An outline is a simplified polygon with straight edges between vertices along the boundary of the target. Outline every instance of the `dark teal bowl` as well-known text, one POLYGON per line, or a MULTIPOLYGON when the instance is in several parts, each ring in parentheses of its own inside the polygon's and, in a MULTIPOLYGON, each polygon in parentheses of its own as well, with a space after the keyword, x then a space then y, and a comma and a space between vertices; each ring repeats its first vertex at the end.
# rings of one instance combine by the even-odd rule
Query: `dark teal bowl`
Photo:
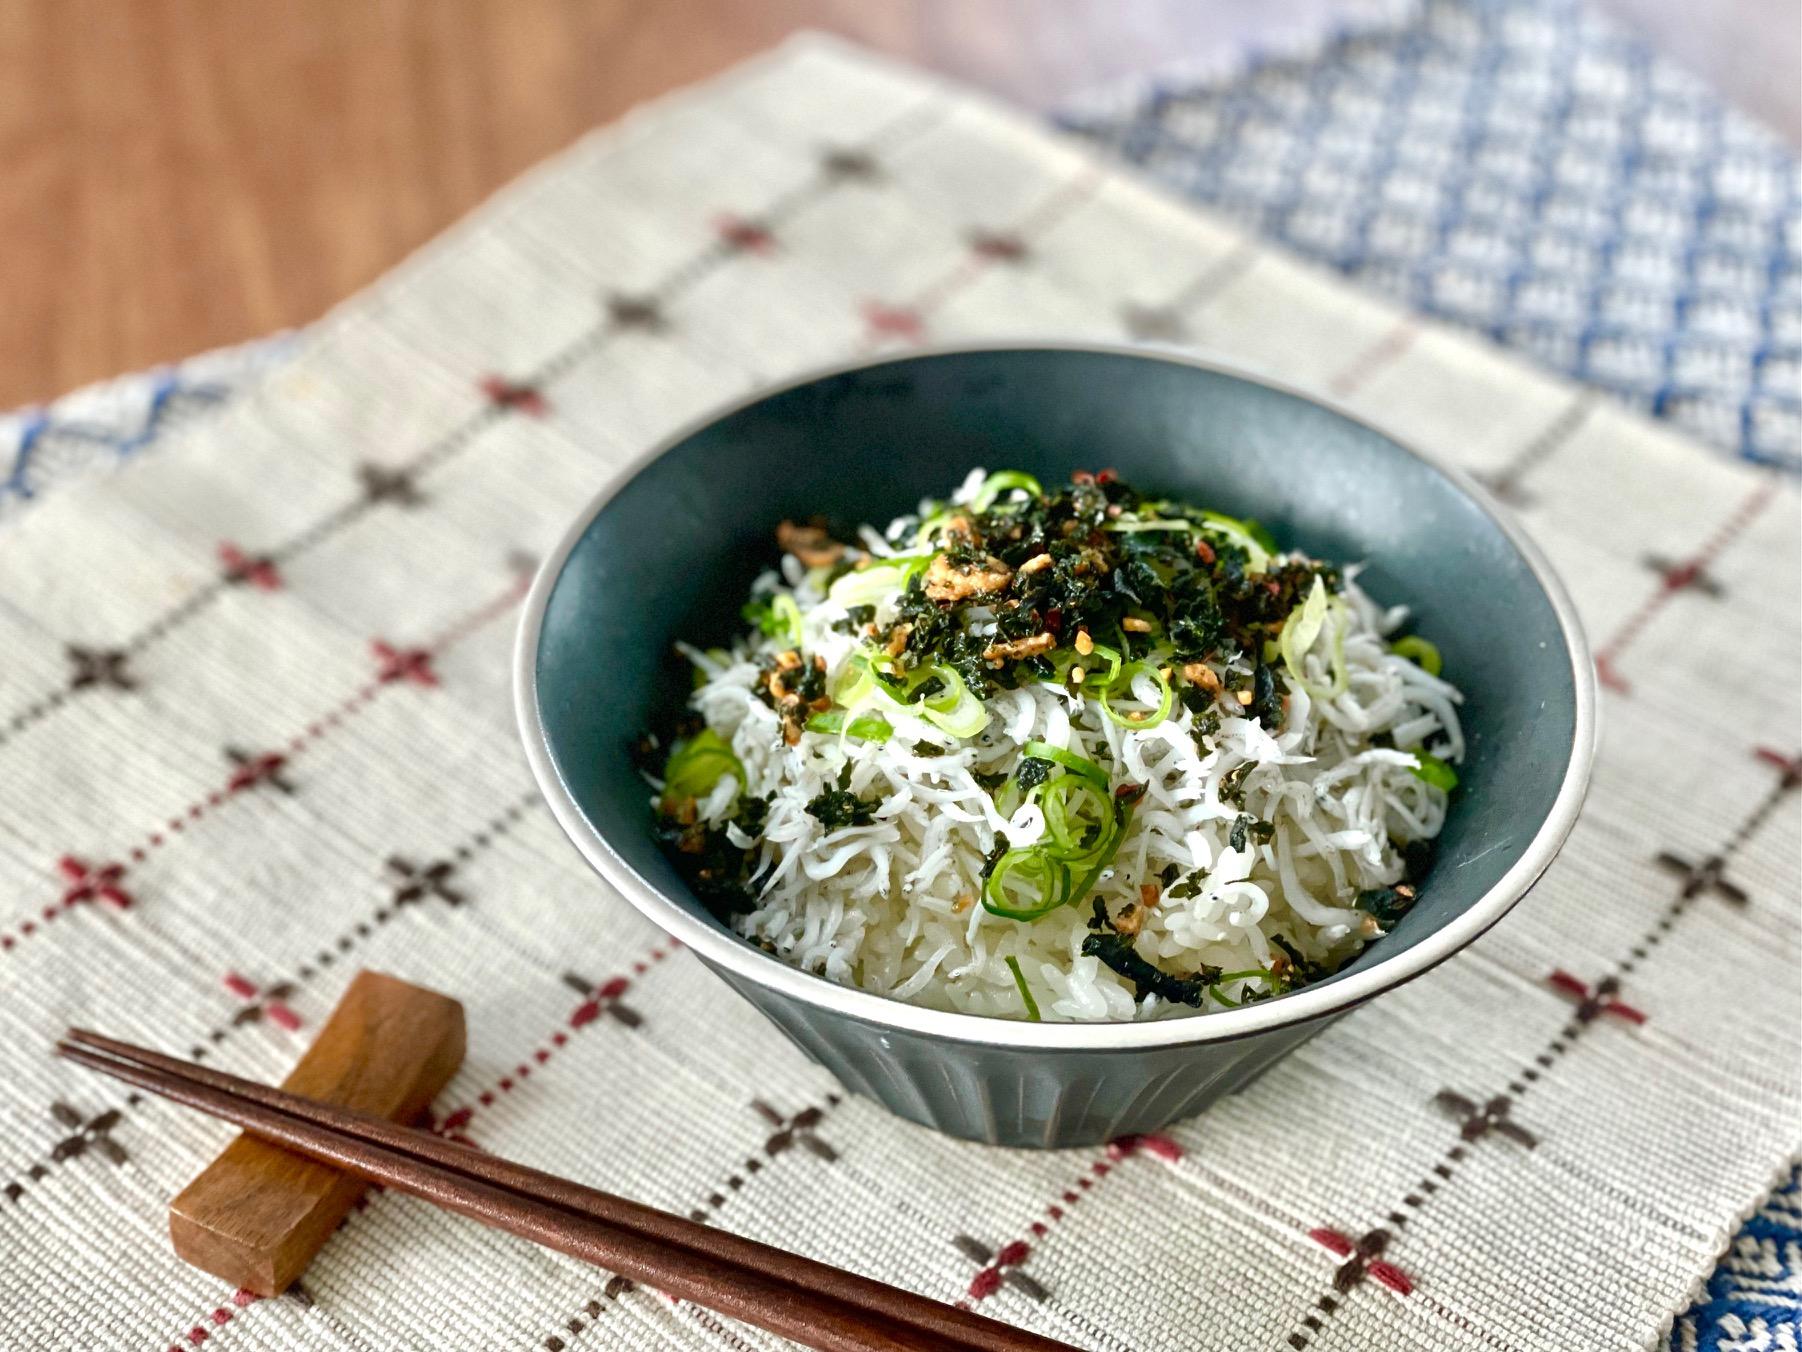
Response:
POLYGON ((1501 917, 1534 883, 1570 832, 1588 781, 1594 741, 1593 667, 1569 600, 1537 550, 1470 479, 1321 400, 1210 362, 1119 348, 1045 345, 940 350, 815 374, 729 407, 673 436, 585 509, 539 574, 528 600, 516 655, 517 707, 529 761, 560 823, 601 875, 847 1084, 905 1116, 961 1136, 1014 1145, 1075 1146, 1161 1126, 1238 1087, 1339 1014, 1446 959, 1501 917), (626 754, 630 740, 680 699, 688 681, 669 657, 672 641, 721 642, 734 632, 750 578, 773 561, 772 528, 780 519, 824 513, 840 523, 885 522, 962 479, 972 465, 1018 468, 1055 483, 1076 469, 1110 466, 1138 487, 1264 521, 1280 542, 1333 560, 1368 562, 1362 582, 1380 601, 1410 605, 1464 692, 1468 757, 1423 896, 1392 932, 1327 981, 1278 1000, 1202 1016, 1125 1024, 1041 1024, 934 1011, 839 986, 792 968, 737 938, 707 915, 651 837, 647 789, 626 754))

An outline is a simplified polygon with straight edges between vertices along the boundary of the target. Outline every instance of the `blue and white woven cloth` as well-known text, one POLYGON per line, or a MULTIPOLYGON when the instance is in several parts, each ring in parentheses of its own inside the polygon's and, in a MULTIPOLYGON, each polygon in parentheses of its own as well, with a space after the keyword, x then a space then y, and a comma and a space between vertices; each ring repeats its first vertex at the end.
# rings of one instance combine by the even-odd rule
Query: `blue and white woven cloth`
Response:
POLYGON ((1735 1237, 1730 1250, 1709 1279, 1705 1292, 1676 1322, 1670 1344, 1671 1352, 1787 1352, 1802 1345, 1802 1167, 1798 1167, 1785 1186, 1776 1191, 1735 1237))
POLYGON ((1427 314, 1474 329, 1744 457, 1794 468, 1802 463, 1802 184, 1791 150, 1685 72, 1573 0, 1428 0, 1396 21, 1340 30, 1301 55, 1255 57, 1228 78, 1180 78, 1118 90, 1066 112, 1060 122, 1174 188, 1427 314))

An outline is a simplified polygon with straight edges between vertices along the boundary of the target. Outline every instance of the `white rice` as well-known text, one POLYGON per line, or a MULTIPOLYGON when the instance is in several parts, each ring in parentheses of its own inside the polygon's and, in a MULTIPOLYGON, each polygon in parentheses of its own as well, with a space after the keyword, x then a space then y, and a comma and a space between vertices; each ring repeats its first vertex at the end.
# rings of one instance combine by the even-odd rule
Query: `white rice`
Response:
MULTIPOLYGON (((1325 703, 1290 683, 1287 719, 1276 735, 1222 704, 1219 731, 1197 747, 1191 713, 1178 702, 1166 720, 1145 730, 1124 729, 1103 716, 1096 701, 1049 684, 999 692, 987 702, 989 725, 964 743, 925 722, 884 710, 896 731, 885 744, 811 732, 785 746, 777 713, 758 697, 760 673, 787 644, 753 631, 724 656, 683 649, 703 674, 690 705, 734 749, 749 782, 739 787, 729 775, 699 805, 699 818, 715 825, 730 817, 739 792, 772 799, 756 861, 757 908, 735 920, 739 931, 797 966, 839 982, 919 1004, 991 1016, 1022 1017, 1025 1009, 1007 958, 1014 957, 1047 1020, 1128 1020, 1193 1010, 1146 995, 1081 949, 1093 914, 1089 895, 1030 923, 992 915, 980 904, 982 868, 999 831, 1017 848, 1040 839, 1044 816, 1031 802, 1006 819, 974 775, 1013 772, 1029 739, 1068 749, 1102 765, 1113 782, 1146 785, 1115 858, 1092 892, 1118 912, 1173 863, 1183 875, 1206 869, 1197 896, 1163 897, 1144 920, 1137 951, 1169 973, 1186 974, 1205 964, 1229 972, 1271 966, 1278 934, 1308 959, 1335 967, 1378 933, 1370 917, 1352 905, 1358 891, 1400 882, 1404 868, 1394 841, 1432 838, 1443 824, 1447 795, 1414 775, 1417 748, 1456 762, 1463 756, 1456 688, 1389 650, 1385 639, 1406 617, 1372 602, 1345 570, 1347 690, 1325 703), (828 830, 805 807, 848 767, 851 791, 882 802, 871 824, 828 830), (1242 811, 1274 825, 1272 839, 1233 850, 1228 833, 1242 811), (1221 780, 1249 761, 1241 807, 1220 798, 1221 780), (919 743, 945 748, 944 754, 915 755, 919 743)), ((825 658, 830 689, 861 641, 831 628, 847 611, 825 595, 822 576, 787 556, 758 586, 791 594, 803 618, 803 652, 825 658)), ((1305 659, 1313 683, 1329 685, 1325 657, 1317 650, 1305 659)), ((1231 1000, 1262 989, 1254 979, 1220 986, 1231 1000)), ((860 532, 871 553, 888 554, 888 536, 860 532)), ((1242 657, 1212 664, 1217 674, 1251 670, 1242 657)), ((978 470, 958 496, 965 501, 982 478, 978 470)))

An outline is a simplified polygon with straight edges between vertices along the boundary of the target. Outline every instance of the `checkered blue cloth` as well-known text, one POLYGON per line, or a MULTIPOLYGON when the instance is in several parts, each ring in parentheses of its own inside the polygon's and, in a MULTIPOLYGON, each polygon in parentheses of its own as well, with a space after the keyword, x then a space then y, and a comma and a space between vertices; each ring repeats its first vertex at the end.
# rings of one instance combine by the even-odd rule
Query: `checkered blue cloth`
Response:
POLYGON ((1173 80, 1095 100, 1060 117, 1062 125, 1128 159, 1162 182, 1431 315, 1474 329, 1747 458, 1798 468, 1802 456, 1802 182, 1794 155, 1774 134, 1733 111, 1695 79, 1573 0, 1428 0, 1401 22, 1339 31, 1305 55, 1255 58, 1225 80, 1173 80))

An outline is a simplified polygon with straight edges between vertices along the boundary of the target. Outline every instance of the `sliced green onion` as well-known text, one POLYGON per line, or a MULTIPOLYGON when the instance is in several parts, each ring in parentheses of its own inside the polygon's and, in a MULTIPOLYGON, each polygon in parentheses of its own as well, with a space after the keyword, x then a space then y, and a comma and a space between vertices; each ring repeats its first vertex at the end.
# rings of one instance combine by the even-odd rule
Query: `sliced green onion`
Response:
POLYGON ((1081 688, 1086 691, 1099 691, 1113 684, 1119 676, 1123 659, 1119 650, 1107 645, 1095 643, 1088 655, 1079 654, 1073 649, 1059 649, 1045 655, 1054 665, 1054 674, 1040 679, 1041 684, 1064 687, 1069 685, 1069 673, 1073 667, 1081 666, 1085 673, 1081 688))
POLYGON ((1026 491, 1035 499, 1043 496, 1043 490, 1038 480, 1027 474, 1017 471, 999 471, 989 475, 971 499, 970 508, 979 513, 987 512, 1002 493, 1017 489, 1026 491))
POLYGON ((1041 1021, 1040 1012, 1028 986, 1016 957, 1010 955, 1003 959, 1011 971, 1018 991, 1022 999, 1028 1019, 1032 1021, 1041 1021))
POLYGON ((1459 781, 1457 774, 1451 765, 1442 759, 1427 752, 1416 752, 1417 765, 1412 773, 1424 782, 1448 793, 1455 789, 1459 781))
POLYGON ((809 731, 834 735, 845 733, 862 740, 878 743, 886 742, 893 733, 893 726, 879 715, 867 714, 848 717, 848 710, 834 709, 810 716, 805 725, 809 731))
POLYGON ((1390 645, 1390 651, 1400 657, 1413 661, 1429 674, 1436 677, 1441 674, 1443 667, 1441 655, 1435 644, 1421 636, 1407 636, 1390 645))
POLYGON ((924 677, 936 676, 944 682, 946 690, 925 700, 921 706, 926 720, 947 733, 960 738, 974 737, 988 725, 989 717, 984 701, 968 689, 960 675, 951 667, 939 663, 924 669, 924 677))
POLYGON ((1080 775, 1063 775, 1042 784, 1034 791, 1046 817, 1046 835, 1054 852, 1069 863, 1081 863, 1104 850, 1117 823, 1113 797, 1106 786, 1080 775))
POLYGON ((778 626, 774 636, 782 638, 793 647, 800 648, 803 639, 802 618, 798 606, 791 595, 784 593, 775 596, 771 603, 771 613, 778 626))
POLYGON ((1071 875, 1068 866, 1047 852, 1035 847, 1009 850, 998 859, 983 885, 982 904, 991 914, 1022 921, 1036 920, 1067 903, 1071 896, 1071 875))
POLYGON ((1171 712, 1173 701, 1173 692, 1169 681, 1158 667, 1147 661, 1134 661, 1121 668, 1116 680, 1100 692, 1099 703, 1105 716, 1119 726, 1131 729, 1143 729, 1155 726, 1165 720, 1171 712), (1117 711, 1111 702, 1122 690, 1131 696, 1133 680, 1140 675, 1148 675, 1154 680, 1161 692, 1157 709, 1138 713, 1117 711))
POLYGON ((1108 522, 1104 529, 1119 533, 1131 533, 1161 531, 1176 532, 1194 532, 1197 528, 1194 522, 1176 519, 1132 519, 1120 518, 1108 522))
POLYGON ((1116 820, 1113 834, 1099 854, 1095 856, 1089 870, 1072 888, 1072 899, 1080 901, 1089 891, 1102 873, 1114 860, 1127 832, 1132 813, 1131 804, 1116 806, 1116 820))
POLYGON ((916 530, 914 544, 930 546, 936 544, 936 538, 948 524, 953 514, 953 509, 947 506, 942 506, 923 518, 916 530))
POLYGON ((838 578, 827 590, 828 599, 847 608, 855 605, 874 604, 887 600, 903 591, 914 576, 925 570, 933 556, 928 554, 889 557, 873 562, 867 567, 850 571, 838 578))
POLYGON ((1022 748, 1023 756, 1050 761, 1067 770, 1091 780, 1105 788, 1108 783, 1108 775, 1098 764, 1072 752, 1037 741, 1027 741, 1022 748))
POLYGON ((868 656, 862 653, 856 653, 841 671, 831 693, 835 702, 848 708, 854 708, 865 702, 877 688, 877 680, 868 656))
POLYGON ((1290 680, 1315 699, 1328 700, 1344 693, 1350 681, 1344 655, 1345 632, 1349 624, 1349 607, 1329 593, 1322 578, 1317 574, 1308 596, 1286 619, 1279 637, 1279 648, 1290 680), (1320 686, 1306 679, 1303 660, 1329 622, 1335 624, 1330 646, 1329 663, 1333 678, 1330 686, 1320 686))
POLYGON ((666 807, 672 807, 687 798, 700 798, 710 793, 726 774, 736 777, 741 787, 747 782, 743 767, 727 742, 711 729, 704 729, 674 748, 665 768, 665 786, 663 800, 666 807))
POLYGON ((1245 550, 1248 556, 1248 571, 1254 574, 1265 571, 1275 550, 1273 541, 1266 530, 1258 523, 1242 520, 1211 511, 1204 511, 1199 514, 1207 529, 1245 550))
POLYGON ((961 739, 976 736, 988 725, 989 715, 982 698, 971 692, 954 667, 935 663, 904 674, 880 671, 877 664, 891 659, 861 652, 853 657, 834 695, 835 701, 851 711, 878 702, 887 710, 923 719, 941 730, 961 739), (916 702, 909 698, 922 684, 936 677, 945 688, 916 702))
POLYGON ((1300 607, 1291 613, 1285 623, 1284 638, 1296 654, 1305 654, 1315 643, 1327 618, 1330 598, 1322 577, 1316 575, 1308 595, 1300 607))

